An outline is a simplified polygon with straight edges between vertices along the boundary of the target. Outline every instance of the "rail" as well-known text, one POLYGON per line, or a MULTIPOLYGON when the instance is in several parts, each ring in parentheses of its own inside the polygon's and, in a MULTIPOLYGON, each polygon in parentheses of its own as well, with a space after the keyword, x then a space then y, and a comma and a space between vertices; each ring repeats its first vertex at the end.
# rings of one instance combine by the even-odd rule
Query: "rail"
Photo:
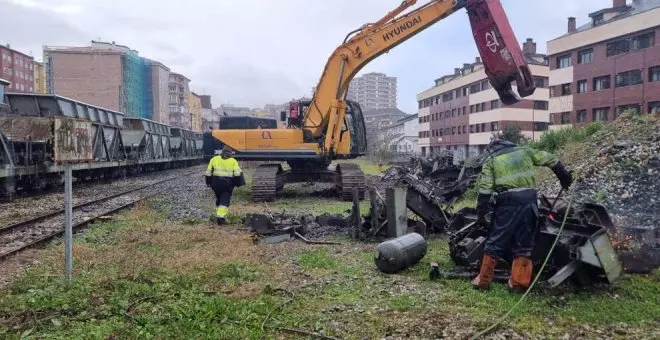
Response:
MULTIPOLYGON (((46 242, 64 233, 63 223, 59 223, 58 218, 64 217, 64 209, 62 209, 0 228, 0 241, 3 245, 0 248, 0 261, 29 248, 46 242), (50 227, 40 226, 40 223, 49 220, 54 220, 50 227), (36 231, 28 232, 20 232, 36 226, 36 231), (12 237, 11 233, 15 231, 22 236, 12 237), (45 233, 39 234, 44 229, 45 233), (18 245, 12 247, 12 243, 18 245), (8 249, 2 252, 2 248, 8 249)), ((121 200, 122 196, 129 195, 168 182, 184 177, 199 174, 199 171, 195 171, 182 175, 176 176, 140 187, 116 194, 79 204, 73 207, 74 219, 79 220, 72 225, 74 230, 80 229, 103 216, 128 208, 143 200, 153 197, 171 189, 169 186, 151 193, 133 198, 129 198, 128 201, 121 200), (77 217, 76 212, 84 214, 85 212, 84 208, 110 201, 118 198, 118 205, 108 209, 99 208, 89 216, 77 217)))

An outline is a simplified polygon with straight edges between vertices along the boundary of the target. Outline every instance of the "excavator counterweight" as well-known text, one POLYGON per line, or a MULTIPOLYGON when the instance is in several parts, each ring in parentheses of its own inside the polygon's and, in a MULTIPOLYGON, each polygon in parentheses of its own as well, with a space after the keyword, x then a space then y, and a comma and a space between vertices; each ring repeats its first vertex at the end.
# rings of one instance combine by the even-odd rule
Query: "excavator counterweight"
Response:
POLYGON ((367 150, 366 128, 362 111, 358 103, 346 99, 349 84, 358 72, 371 61, 441 20, 463 8, 467 10, 473 33, 488 79, 504 105, 510 105, 534 93, 535 89, 531 74, 520 47, 499 0, 432 0, 414 9, 417 0, 403 0, 399 6, 373 23, 366 24, 348 34, 344 40, 329 57, 321 76, 312 99, 290 102, 289 117, 282 117, 288 121, 287 129, 213 130, 212 135, 222 145, 228 145, 236 151, 235 157, 240 160, 250 160, 287 162, 291 169, 286 171, 278 164, 265 164, 258 167, 254 174, 252 184, 252 197, 254 201, 274 200, 277 192, 287 183, 302 182, 334 182, 340 196, 344 199, 351 199, 356 188, 360 197, 364 196, 364 174, 357 164, 339 163, 333 170, 330 166, 332 161, 340 159, 353 159, 365 155, 367 150), (513 89, 513 82, 517 83, 517 94, 513 89))

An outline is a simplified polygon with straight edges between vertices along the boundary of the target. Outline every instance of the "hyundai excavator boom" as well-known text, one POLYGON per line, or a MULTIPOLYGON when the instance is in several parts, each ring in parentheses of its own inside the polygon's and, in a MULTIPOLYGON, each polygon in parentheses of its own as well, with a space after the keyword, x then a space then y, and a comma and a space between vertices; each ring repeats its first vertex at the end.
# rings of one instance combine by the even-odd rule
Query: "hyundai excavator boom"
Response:
POLYGON ((212 135, 219 145, 228 145, 236 151, 236 159, 252 160, 286 161, 292 169, 285 172, 279 164, 265 164, 258 167, 252 181, 252 200, 272 200, 285 183, 318 181, 335 183, 343 199, 350 199, 355 187, 361 198, 364 194, 364 176, 358 165, 347 163, 339 164, 334 171, 327 168, 332 161, 338 159, 352 159, 366 154, 367 146, 365 124, 359 104, 345 99, 350 82, 360 70, 372 60, 385 53, 446 17, 464 8, 467 10, 473 33, 488 78, 504 105, 514 104, 522 97, 531 95, 535 89, 531 74, 499 0, 433 0, 413 9, 417 0, 404 0, 399 6, 374 23, 367 24, 349 33, 328 59, 311 101, 300 101, 291 103, 288 129, 214 130, 212 135), (518 95, 512 90, 512 81, 516 82, 518 95))

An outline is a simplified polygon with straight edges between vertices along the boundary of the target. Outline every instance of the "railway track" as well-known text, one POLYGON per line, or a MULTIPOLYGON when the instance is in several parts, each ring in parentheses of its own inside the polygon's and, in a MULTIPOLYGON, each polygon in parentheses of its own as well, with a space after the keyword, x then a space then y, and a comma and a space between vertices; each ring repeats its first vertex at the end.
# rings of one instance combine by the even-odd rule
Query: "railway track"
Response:
MULTIPOLYGON (((0 261, 31 247, 44 243, 64 233, 64 209, 49 213, 0 228, 0 261)), ((140 201, 157 195, 173 188, 173 185, 167 185, 172 181, 199 173, 199 171, 194 171, 189 173, 168 178, 163 180, 126 191, 72 206, 73 229, 76 230, 101 217, 132 206, 140 201)))

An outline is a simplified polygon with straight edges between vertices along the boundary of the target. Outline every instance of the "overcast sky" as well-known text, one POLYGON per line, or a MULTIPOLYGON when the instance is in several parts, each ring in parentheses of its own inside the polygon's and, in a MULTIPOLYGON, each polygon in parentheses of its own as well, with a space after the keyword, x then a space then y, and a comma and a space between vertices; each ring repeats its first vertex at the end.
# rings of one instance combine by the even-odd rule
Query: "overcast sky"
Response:
MULTIPOLYGON (((279 104, 304 95, 310 95, 330 54, 341 42, 348 32, 368 22, 374 22, 399 4, 401 0, 111 0, 0 0, 0 43, 6 43, 41 60, 43 45, 88 45, 91 40, 114 41, 138 50, 140 55, 160 61, 176 72, 184 74, 192 79, 191 86, 198 94, 211 94, 214 106, 227 103, 239 106, 261 107, 265 104, 279 104)), ((398 97, 399 107, 409 113, 416 113, 416 94, 432 86, 433 80, 466 62, 472 62, 477 53, 465 12, 461 11, 429 28, 370 63, 362 72, 381 72, 398 77, 399 89, 398 97)), ((587 21, 587 14, 612 4, 612 0, 501 0, 519 41, 531 36, 538 44, 539 52, 546 52, 546 41, 565 33, 567 16, 576 16, 579 26, 587 21)))

